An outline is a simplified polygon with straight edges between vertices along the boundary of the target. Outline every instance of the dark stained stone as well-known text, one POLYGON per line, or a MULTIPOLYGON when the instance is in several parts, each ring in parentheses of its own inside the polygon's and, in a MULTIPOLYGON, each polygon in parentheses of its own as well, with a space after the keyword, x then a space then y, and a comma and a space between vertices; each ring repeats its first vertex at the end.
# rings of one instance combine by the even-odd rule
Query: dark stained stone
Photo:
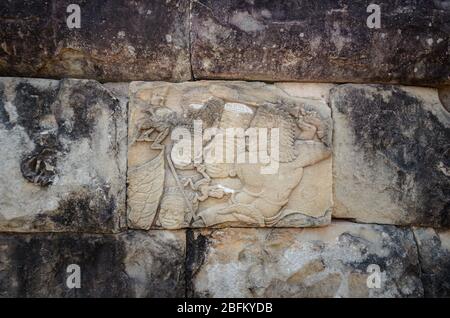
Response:
POLYGON ((422 274, 422 280, 426 297, 450 297, 450 230, 435 230, 431 228, 414 228, 414 234, 417 242, 422 274))
POLYGON ((3 76, 19 75, 24 76, 38 76, 39 69, 43 66, 43 62, 56 48, 56 44, 54 40, 54 29, 53 20, 51 14, 53 8, 51 1, 27 0, 22 1, 0 1, 0 39, 1 44, 0 55, 0 75, 3 76))
POLYGON ((69 0, 26 0, 22 1, 0 1, 0 76, 17 76, 59 78, 73 77, 94 79, 104 81, 155 80, 165 80, 178 81, 191 79, 189 60, 189 0, 167 1, 163 0, 149 1, 140 0, 136 1, 120 0, 93 1, 85 0, 76 1, 81 11, 81 23, 80 28, 69 29, 66 20, 73 11, 67 12, 67 7, 75 1, 69 0))
POLYGON ((127 129, 126 125, 127 97, 123 89, 114 91, 112 86, 122 84, 110 84, 111 90, 92 80, 54 80, 11 78, 0 78, 0 158, 1 163, 0 176, 0 231, 13 232, 66 232, 115 232, 125 227, 126 147, 127 129))
POLYGON ((450 115, 440 102, 437 90, 417 87, 400 87, 376 85, 342 85, 333 89, 330 95, 334 124, 334 182, 335 204, 334 217, 354 219, 361 222, 440 227, 450 227, 450 160, 449 151, 450 129, 450 115))
POLYGON ((278 81, 287 80, 325 82, 369 82, 423 84, 437 84, 450 83, 450 10, 448 1, 410 0, 395 1, 385 0, 375 1, 381 8, 381 29, 371 29, 367 27, 367 7, 374 2, 370 0, 355 1, 349 0, 303 0, 297 1, 245 0, 216 1, 212 0, 192 1, 192 65, 194 77, 200 79, 236 79, 278 81))
POLYGON ((64 233, 52 234, 0 234, 0 297, 180 297, 184 296, 184 268, 185 235, 183 231, 169 232, 153 231, 148 233, 142 232, 123 233, 115 235, 71 234, 64 233), (71 263, 80 266, 80 288, 69 288, 66 283, 72 272, 67 273, 67 268, 71 263))

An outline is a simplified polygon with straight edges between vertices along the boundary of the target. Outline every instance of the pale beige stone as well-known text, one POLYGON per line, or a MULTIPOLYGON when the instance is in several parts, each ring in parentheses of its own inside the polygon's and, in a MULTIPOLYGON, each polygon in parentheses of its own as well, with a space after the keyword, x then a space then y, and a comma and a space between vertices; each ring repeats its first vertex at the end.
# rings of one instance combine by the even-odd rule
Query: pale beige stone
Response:
POLYGON ((321 228, 287 229, 208 229, 194 230, 192 237, 188 237, 187 287, 189 297, 314 297, 422 297, 423 293, 418 255, 412 231, 391 226, 361 224, 339 221, 321 228), (378 284, 375 275, 379 276, 378 284))
POLYGON ((128 219, 130 227, 141 229, 156 227, 171 229, 187 227, 221 227, 225 226, 290 227, 321 226, 330 223, 332 201, 331 186, 331 142, 332 136, 331 111, 326 102, 331 85, 298 84, 272 85, 261 83, 209 81, 183 83, 145 82, 132 82, 130 87, 128 170, 128 219), (210 128, 225 129, 233 128, 256 129, 263 128, 268 141, 267 150, 263 147, 263 139, 252 143, 252 137, 237 134, 228 139, 223 139, 213 133, 207 137, 210 128), (173 157, 182 144, 174 134, 181 128, 192 135, 191 145, 201 145, 200 149, 185 151, 193 156, 185 162, 173 157), (257 162, 250 161, 250 156, 263 153, 268 157, 270 162, 261 162, 261 157, 256 156, 257 162), (224 152, 223 160, 209 160, 220 151, 224 152), (197 130, 193 120, 201 120, 203 126, 197 130), (276 147, 276 132, 275 127, 279 133, 279 147, 276 147), (238 147, 239 143, 248 141, 245 149, 238 147))
POLYGON ((450 111, 450 86, 447 86, 440 89, 439 90, 439 96, 440 100, 444 107, 447 111, 450 111))
POLYGON ((438 90, 430 88, 380 85, 360 85, 348 84, 338 86, 332 89, 330 95, 330 103, 333 113, 333 170, 334 206, 333 217, 357 220, 357 222, 440 227, 448 228, 450 224, 450 199, 448 192, 450 185, 450 167, 448 145, 450 138, 450 114, 440 102, 438 90))
POLYGON ((336 86, 335 84, 323 83, 302 83, 300 86, 298 83, 290 82, 279 82, 274 84, 275 86, 281 89, 287 93, 293 96, 304 98, 315 99, 323 101, 328 101, 329 95, 331 89, 336 86))
POLYGON ((127 137, 126 112, 128 85, 121 83, 104 85, 92 80, 65 79, 60 81, 43 79, 11 78, 0 78, 0 232, 116 232, 126 228, 126 161, 127 137))

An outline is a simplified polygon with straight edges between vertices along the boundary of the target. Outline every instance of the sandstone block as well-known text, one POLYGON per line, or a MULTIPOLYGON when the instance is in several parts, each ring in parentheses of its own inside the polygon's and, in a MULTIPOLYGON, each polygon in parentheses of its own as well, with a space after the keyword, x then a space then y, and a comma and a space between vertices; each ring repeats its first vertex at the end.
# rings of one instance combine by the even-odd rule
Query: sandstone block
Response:
POLYGON ((379 0, 375 3, 379 9, 373 9, 374 2, 370 0, 356 1, 349 0, 341 1, 330 0, 312 1, 251 1, 235 0, 227 1, 200 0, 192 2, 192 65, 194 77, 200 79, 234 79, 280 81, 341 82, 372 82, 417 84, 442 84, 450 82, 450 7, 447 0, 424 0, 402 1, 379 0), (377 15, 380 19, 379 29, 373 22, 377 15))
POLYGON ((139 229, 160 228, 172 229, 188 227, 220 227, 225 226, 292 227, 319 226, 329 224, 331 216, 331 140, 332 136, 331 113, 325 97, 331 85, 280 84, 276 86, 262 83, 230 82, 213 82, 204 81, 178 84, 134 82, 130 86, 128 174, 128 223, 130 227, 139 229))
POLYGON ((399 87, 376 85, 343 85, 332 89, 330 97, 333 112, 334 130, 334 216, 340 218, 350 218, 360 222, 441 227, 450 227, 450 158, 449 154, 450 126, 450 114, 439 101, 438 92, 433 89, 413 87, 399 87))
POLYGON ((158 297, 183 297, 185 292, 184 271, 185 241, 185 233, 181 231, 152 231, 148 233, 140 232, 101 235, 68 233, 38 234, 0 234, 0 297, 158 297), (72 288, 77 281, 76 274, 72 267, 68 268, 71 264, 79 266, 79 288, 72 288))
POLYGON ((126 138, 127 134, 126 121, 126 96, 120 95, 120 90, 128 89, 125 84, 110 84, 116 91, 106 88, 95 81, 87 80, 54 80, 7 78, 0 78, 0 231, 33 232, 37 231, 52 232, 68 231, 79 232, 113 232, 125 227, 126 171, 126 138))
POLYGON ((147 1, 110 0, 99 2, 85 0, 74 2, 70 0, 26 0, 24 1, 1 1, 0 6, 0 37, 1 41, 0 56, 0 75, 54 78, 63 78, 70 77, 94 79, 104 81, 157 80, 181 81, 190 79, 189 44, 189 0, 167 1, 163 0, 147 1), (75 23, 74 16, 78 12, 68 6, 73 3, 79 6, 79 27, 69 28, 67 22, 75 23))
POLYGON ((324 228, 286 229, 217 229, 189 230, 187 245, 187 267, 188 295, 195 297, 378 297, 421 297, 423 294, 417 250, 411 230, 397 228, 393 226, 367 225, 343 222, 336 222, 324 228))

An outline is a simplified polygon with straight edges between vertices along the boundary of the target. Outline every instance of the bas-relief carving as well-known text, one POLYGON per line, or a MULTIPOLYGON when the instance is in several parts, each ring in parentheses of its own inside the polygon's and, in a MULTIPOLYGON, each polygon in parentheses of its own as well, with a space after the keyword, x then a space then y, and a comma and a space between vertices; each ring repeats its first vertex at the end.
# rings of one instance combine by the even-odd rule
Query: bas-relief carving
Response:
MULTIPOLYGON (((296 98, 271 85, 238 83, 233 84, 200 82, 201 83, 170 84, 162 83, 152 84, 136 83, 131 99, 129 132, 128 213, 129 227, 147 229, 160 227, 170 229, 189 227, 220 227, 225 226, 294 227, 327 225, 330 221, 331 207, 331 118, 329 109, 325 102, 296 98), (247 141, 243 155, 247 158, 254 149, 249 145, 248 137, 238 135, 230 139, 219 139, 218 135, 201 138, 201 153, 192 153, 193 160, 185 163, 175 162, 172 151, 180 141, 172 140, 171 133, 178 127, 186 128, 189 132, 206 134, 207 128, 225 129, 230 128, 256 128, 279 129, 279 152, 276 172, 267 174, 262 171, 271 163, 250 163, 247 159, 243 164, 235 159, 240 155, 236 145, 240 137, 247 141), (235 149, 232 160, 225 163, 204 160, 208 155, 214 152, 220 140, 225 153, 230 148, 235 149), (193 120, 202 120, 202 130, 197 132, 193 120)), ((270 132, 267 137, 270 144, 270 132)))

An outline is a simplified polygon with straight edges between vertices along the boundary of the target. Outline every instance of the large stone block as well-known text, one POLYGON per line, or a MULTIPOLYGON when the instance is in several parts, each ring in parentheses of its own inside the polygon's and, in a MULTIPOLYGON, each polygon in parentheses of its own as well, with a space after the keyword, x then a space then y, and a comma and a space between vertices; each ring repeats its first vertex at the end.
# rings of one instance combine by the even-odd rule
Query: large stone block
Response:
POLYGON ((277 1, 263 0, 255 1, 233 0, 227 1, 200 0, 192 2, 192 66, 195 79, 234 79, 280 81, 289 80, 319 82, 372 82, 422 84, 450 83, 450 7, 448 1, 440 0, 377 1, 365 0, 277 1), (367 20, 373 11, 368 12, 368 6, 375 3, 380 7, 381 24, 379 29, 368 27, 367 20))
POLYGON ((106 88, 95 81, 85 80, 64 80, 60 81, 36 79, 0 78, 0 231, 18 231, 23 232, 42 231, 46 232, 59 231, 114 232, 125 226, 127 128, 126 123, 126 96, 122 96, 120 91, 127 88, 127 84, 110 84, 111 89, 106 88))
POLYGON ((0 297, 183 297, 185 293, 184 266, 185 252, 185 233, 181 231, 152 231, 147 233, 141 232, 102 235, 66 233, 42 234, 0 234, 0 297), (73 288, 77 282, 77 271, 68 266, 72 264, 79 266, 79 288, 73 288))
POLYGON ((361 222, 407 225, 411 224, 435 227, 450 227, 450 155, 449 151, 450 131, 450 115, 440 102, 437 91, 433 89, 413 87, 399 87, 375 85, 343 85, 332 89, 330 96, 333 113, 334 129, 334 183, 334 217, 354 219, 361 222))
POLYGON ((423 293, 417 251, 411 230, 397 228, 393 226, 367 225, 343 222, 336 222, 327 227, 311 229, 217 229, 189 230, 187 237, 187 266, 186 270, 188 295, 196 297, 391 297, 422 297, 423 293))
POLYGON ((174 81, 189 80, 191 76, 189 57, 189 0, 175 1, 167 1, 163 0, 149 1, 108 0, 99 2, 86 0, 75 1, 67 0, 26 0, 22 1, 0 1, 0 76, 16 76, 62 78, 70 77, 96 79, 106 81, 153 80, 170 80, 174 81), (80 28, 69 29, 66 21, 73 12, 67 9, 72 2, 80 6, 80 28))
POLYGON ((238 226, 277 227, 299 227, 327 225, 330 221, 332 203, 331 184, 331 142, 332 136, 331 111, 325 101, 330 85, 312 85, 288 84, 268 85, 263 83, 229 82, 213 82, 203 81, 179 84, 134 82, 130 87, 128 173, 128 223, 131 228, 146 229, 153 227, 169 228, 238 226))
POLYGON ((450 230, 435 230, 431 228, 414 228, 414 234, 417 242, 420 262, 421 264, 421 275, 423 283, 425 295, 427 297, 450 297, 450 230))

